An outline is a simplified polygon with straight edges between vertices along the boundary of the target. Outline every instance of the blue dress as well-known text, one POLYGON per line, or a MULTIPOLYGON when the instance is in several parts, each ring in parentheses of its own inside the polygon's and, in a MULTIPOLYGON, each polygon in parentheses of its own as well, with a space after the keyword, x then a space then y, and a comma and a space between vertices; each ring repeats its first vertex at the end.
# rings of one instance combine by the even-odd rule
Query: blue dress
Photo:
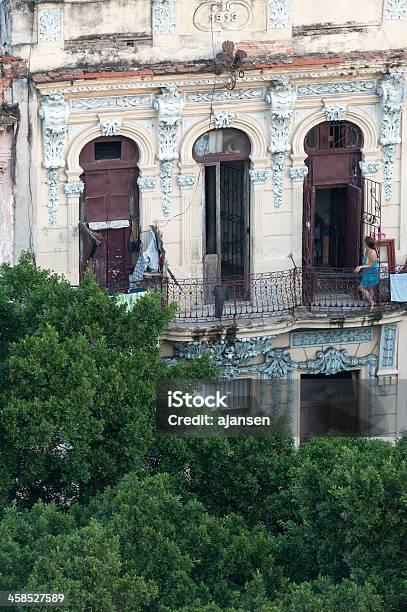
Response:
MULTIPOLYGON (((362 279, 360 285, 361 287, 368 288, 376 286, 379 284, 380 277, 379 268, 379 263, 377 259, 371 267, 362 269, 362 279)), ((367 257, 363 257, 363 265, 366 265, 367 261, 367 257)))

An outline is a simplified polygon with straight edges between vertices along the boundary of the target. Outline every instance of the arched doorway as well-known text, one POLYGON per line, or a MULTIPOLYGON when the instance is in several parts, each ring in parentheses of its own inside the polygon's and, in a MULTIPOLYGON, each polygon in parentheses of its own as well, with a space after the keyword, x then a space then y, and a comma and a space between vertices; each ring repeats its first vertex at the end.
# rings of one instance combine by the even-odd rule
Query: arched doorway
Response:
POLYGON ((305 150, 308 155, 306 162, 310 171, 304 183, 303 252, 303 263, 306 268, 346 268, 353 269, 360 261, 363 209, 363 186, 359 163, 362 158, 363 136, 361 130, 355 125, 349 122, 323 122, 310 130, 305 139, 305 150))
POLYGON ((205 203, 205 213, 203 247, 204 261, 204 274, 207 279, 216 277, 219 282, 229 279, 246 277, 250 271, 250 205, 249 170, 250 141, 244 132, 231 128, 211 130, 200 136, 194 144, 193 155, 195 161, 204 165, 205 203))
POLYGON ((82 150, 80 156, 80 165, 84 171, 81 178, 85 185, 80 204, 80 220, 92 231, 96 232, 101 239, 101 243, 97 245, 88 232, 82 230, 80 242, 80 277, 82 277, 87 266, 91 266, 99 283, 104 286, 119 288, 127 284, 134 265, 133 257, 129 247, 129 240, 138 234, 139 218, 139 205, 137 181, 138 173, 137 163, 138 159, 138 148, 132 141, 123 137, 102 137, 89 142, 82 150))

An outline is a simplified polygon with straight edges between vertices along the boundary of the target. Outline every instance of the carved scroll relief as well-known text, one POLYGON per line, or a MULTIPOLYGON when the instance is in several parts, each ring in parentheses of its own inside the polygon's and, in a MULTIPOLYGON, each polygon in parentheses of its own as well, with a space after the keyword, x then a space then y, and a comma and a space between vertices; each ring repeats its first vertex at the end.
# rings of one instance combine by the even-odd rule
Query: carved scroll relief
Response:
POLYGON ((378 91, 382 98, 381 113, 381 133, 380 142, 382 146, 383 158, 384 194, 386 201, 390 200, 392 196, 393 186, 394 166, 396 154, 396 145, 401 142, 401 117, 405 96, 404 74, 396 70, 390 70, 387 75, 383 78, 379 84, 378 91))
POLYGON ((51 225, 56 224, 57 218, 58 173, 58 169, 65 166, 64 146, 67 129, 67 121, 69 113, 69 109, 67 103, 65 102, 62 94, 52 94, 42 96, 41 104, 39 111, 39 115, 42 120, 43 146, 43 166, 48 170, 47 177, 47 183, 49 187, 48 194, 48 199, 49 221, 51 225))
POLYGON ((163 213, 167 217, 171 214, 172 200, 173 166, 172 161, 178 159, 177 145, 176 145, 178 133, 181 125, 181 114, 184 103, 182 98, 175 86, 168 86, 162 89, 162 93, 156 97, 155 107, 157 111, 158 119, 158 158, 160 162, 161 201, 163 213))
POLYGON ((283 183, 283 172, 286 153, 291 150, 291 146, 289 142, 289 134, 291 123, 293 109, 296 97, 295 93, 290 83, 282 80, 276 83, 269 91, 267 98, 270 108, 270 148, 274 186, 274 208, 280 208, 282 203, 283 183))

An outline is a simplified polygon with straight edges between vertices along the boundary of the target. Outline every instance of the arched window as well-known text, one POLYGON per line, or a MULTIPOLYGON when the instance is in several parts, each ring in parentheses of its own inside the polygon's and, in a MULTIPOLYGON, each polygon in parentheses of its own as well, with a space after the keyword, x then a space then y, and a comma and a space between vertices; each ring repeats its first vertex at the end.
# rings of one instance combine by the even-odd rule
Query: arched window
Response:
POLYGON ((359 127, 352 123, 348 122, 325 122, 313 127, 308 133, 305 139, 305 149, 308 154, 312 154, 317 152, 339 150, 345 150, 360 149, 363 145, 363 135, 359 127))
POLYGON ((246 134, 239 130, 232 128, 225 128, 211 130, 200 136, 195 143, 193 149, 193 156, 195 160, 201 163, 220 160, 243 160, 249 158, 251 147, 250 142, 246 134))

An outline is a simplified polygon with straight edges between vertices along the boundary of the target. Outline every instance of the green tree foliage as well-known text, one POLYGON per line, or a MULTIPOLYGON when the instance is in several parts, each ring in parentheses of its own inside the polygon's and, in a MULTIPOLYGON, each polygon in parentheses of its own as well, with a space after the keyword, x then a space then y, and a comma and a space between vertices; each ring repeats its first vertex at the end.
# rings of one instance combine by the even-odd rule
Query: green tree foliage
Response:
POLYGON ((141 299, 131 312, 120 306, 88 276, 77 290, 56 275, 37 269, 27 256, 17 267, 4 266, 0 275, 0 498, 0 590, 64 592, 69 600, 65 610, 173 612, 349 612, 399 611, 407 608, 407 435, 394 444, 364 439, 317 438, 297 449, 290 438, 258 439, 156 437, 154 423, 156 383, 164 379, 200 381, 218 375, 207 359, 169 367, 160 359, 160 337, 174 314, 174 307, 162 308, 158 294, 141 299))
MULTIPOLYGON (((125 473, 131 470, 146 474, 154 433, 155 388, 158 379, 172 375, 160 358, 160 336, 174 314, 174 307, 161 308, 159 296, 152 294, 143 299, 129 312, 98 286, 89 273, 76 290, 55 274, 36 268, 26 256, 16 267, 3 266, 0 276, 0 371, 2 384, 0 398, 0 500, 9 501, 15 498, 29 506, 38 499, 67 503, 75 499, 85 499, 108 484, 114 483, 125 473)), ((208 376, 208 369, 202 361, 198 366, 184 367, 183 376, 208 376)))

